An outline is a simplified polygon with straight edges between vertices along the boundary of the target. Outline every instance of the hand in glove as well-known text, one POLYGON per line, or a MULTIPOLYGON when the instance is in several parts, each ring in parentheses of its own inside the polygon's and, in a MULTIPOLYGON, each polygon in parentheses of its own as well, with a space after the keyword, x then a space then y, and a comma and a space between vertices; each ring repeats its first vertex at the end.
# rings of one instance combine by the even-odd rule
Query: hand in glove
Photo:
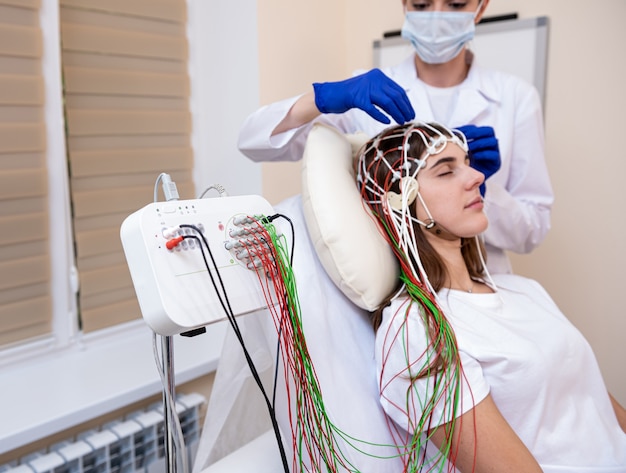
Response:
POLYGON ((336 82, 314 83, 315 103, 321 113, 342 113, 353 108, 359 108, 375 119, 386 124, 392 123, 389 119, 381 110, 387 113, 399 124, 403 124, 414 119, 415 113, 404 89, 378 69, 373 69, 368 72, 343 81, 336 82))
MULTIPOLYGON (((485 175, 485 180, 498 171, 501 165, 501 160, 498 142, 492 127, 484 126, 467 125, 456 128, 465 135, 468 143, 470 163, 472 167, 485 175)), ((486 189, 484 182, 480 187, 481 195, 484 197, 486 189)))

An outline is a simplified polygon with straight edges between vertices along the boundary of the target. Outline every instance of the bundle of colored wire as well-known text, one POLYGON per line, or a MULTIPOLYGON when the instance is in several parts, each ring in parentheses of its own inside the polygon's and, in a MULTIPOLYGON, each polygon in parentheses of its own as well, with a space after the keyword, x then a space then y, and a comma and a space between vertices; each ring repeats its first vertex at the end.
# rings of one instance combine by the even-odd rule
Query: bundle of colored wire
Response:
POLYGON ((285 238, 277 235, 274 225, 270 223, 263 223, 263 232, 258 234, 259 243, 265 241, 270 251, 262 256, 263 270, 257 272, 279 339, 284 371, 291 377, 286 384, 289 405, 294 401, 296 412, 290 412, 290 420, 293 432, 292 445, 294 452, 294 471, 306 471, 309 467, 313 471, 338 471, 337 466, 345 464, 337 450, 334 434, 335 429, 327 416, 315 371, 309 355, 303 331, 295 279, 289 261, 285 238), (311 458, 311 465, 305 465, 306 457, 311 458))
MULTIPOLYGON (((453 437, 460 408, 461 383, 463 379, 463 372, 453 329, 437 303, 437 294, 430 282, 419 255, 415 226, 419 225, 428 228, 430 222, 422 222, 412 215, 410 198, 421 199, 416 181, 418 173, 425 165, 427 157, 441 152, 449 141, 458 142, 459 138, 451 131, 445 133, 427 124, 414 124, 405 129, 393 130, 367 143, 361 151, 357 167, 358 179, 363 203, 382 227, 383 235, 393 250, 400 265, 401 280, 410 299, 401 312, 391 314, 393 332, 384 334, 387 352, 381 354, 383 361, 391 358, 406 360, 405 366, 398 368, 398 372, 381 375, 380 394, 406 417, 407 427, 405 432, 390 424, 395 443, 404 447, 400 449, 405 465, 404 471, 443 471, 448 458, 451 471, 457 453, 453 449, 453 437), (410 353, 411 338, 421 336, 409 330, 411 306, 418 308, 412 312, 420 317, 426 334, 425 349, 419 353, 410 353), (407 376, 411 384, 404 399, 392 399, 386 395, 387 384, 407 376), (434 431, 441 428, 445 429, 444 441, 432 458, 426 458, 426 446, 434 431), (414 182, 415 195, 403 190, 405 180, 414 182), (413 155, 414 145, 422 143, 424 155, 413 155), (390 198, 395 195, 402 200, 391 205, 390 198)), ((383 362, 382 371, 388 366, 383 362)))
POLYGON ((259 374, 253 361, 246 347, 243 335, 240 329, 231 306, 218 266, 216 264, 212 251, 204 235, 200 229, 194 225, 183 224, 179 227, 192 229, 197 235, 183 235, 183 239, 190 238, 196 240, 213 287, 226 316, 241 346, 252 375, 263 396, 266 403, 274 431, 276 435, 281 459, 285 473, 289 473, 288 460, 283 446, 279 428, 274 409, 266 393, 259 374), (205 253, 209 255, 212 265, 209 264, 205 253), (216 272, 214 278, 211 268, 216 272))
POLYGON ((290 376, 286 381, 287 397, 290 407, 290 420, 292 427, 292 445, 294 453, 294 471, 336 472, 341 471, 359 471, 345 456, 338 444, 338 438, 342 438, 349 446, 358 449, 357 443, 370 444, 353 438, 343 432, 333 424, 327 415, 318 379, 309 354, 304 334, 295 278, 290 264, 285 237, 277 235, 275 227, 265 218, 258 223, 265 229, 257 237, 259 242, 272 242, 266 246, 271 251, 263 256, 263 271, 258 272, 261 285, 279 338, 284 372, 290 376), (292 401, 296 412, 291 412, 292 401))
MULTIPOLYGON (((340 449, 338 438, 342 439, 346 445, 368 455, 360 445, 377 446, 373 443, 356 439, 343 432, 333 424, 327 415, 320 386, 307 346, 304 334, 295 278, 291 265, 285 237, 279 236, 271 222, 272 218, 258 216, 247 218, 254 221, 257 228, 247 238, 240 241, 254 263, 261 288, 277 334, 283 368, 292 434, 291 444, 294 454, 291 472, 360 472, 340 449)), ((194 230, 198 235, 185 235, 184 238, 192 238, 197 240, 213 286, 230 323, 242 347, 254 378, 266 399, 284 463, 286 459, 273 406, 270 402, 251 358, 247 352, 244 339, 230 305, 225 288, 208 243, 198 228, 192 225, 180 225, 194 230), (217 281, 213 275, 206 257, 205 248, 210 257, 217 281)))
MULTIPOLYGON (((425 399, 414 389, 408 390, 405 406, 420 406, 420 419, 411 419, 413 427, 407 438, 405 433, 400 433, 390 425, 394 441, 397 445, 402 445, 401 452, 405 465, 404 472, 420 472, 443 471, 447 458, 453 461, 456 455, 452 450, 453 434, 459 410, 459 399, 463 372, 457 349, 456 339, 452 328, 437 304, 436 297, 429 286, 426 276, 416 277, 416 273, 424 274, 419 258, 416 267, 410 263, 411 259, 405 252, 405 246, 394 242, 399 241, 414 240, 411 234, 412 226, 408 225, 402 229, 404 238, 398 238, 399 227, 388 214, 382 219, 387 229, 386 238, 391 241, 390 233, 396 235, 392 247, 398 258, 401 268, 400 278, 412 302, 418 304, 418 311, 428 332, 428 345, 424 351, 417 356, 405 352, 403 356, 407 361, 407 368, 399 373, 387 375, 387 379, 403 376, 410 372, 414 383, 423 378, 431 378, 430 398, 425 399), (426 458, 426 445, 433 433, 437 428, 445 428, 446 432, 445 438, 436 455, 431 458, 426 458), (433 419, 435 408, 439 403, 443 403, 439 409, 442 413, 442 419, 433 419)), ((383 359, 387 359, 391 350, 406 350, 411 334, 406 328, 410 304, 405 314, 394 314, 393 317, 402 317, 401 333, 387 334, 394 342, 386 353, 382 354, 383 359), (400 344, 401 348, 393 345, 400 344)), ((385 385, 380 385, 381 396, 385 397, 385 385)), ((410 418, 408 409, 405 415, 410 418)), ((383 372, 387 368, 383 365, 383 372)))
MULTIPOLYGON (((409 371, 413 386, 407 393, 404 408, 419 406, 419 409, 409 409, 405 413, 413 428, 401 438, 397 434, 394 439, 398 445, 404 445, 405 471, 412 472, 417 471, 421 472, 442 471, 446 463, 446 458, 454 459, 456 455, 452 450, 452 434, 456 427, 457 420, 456 416, 459 411, 462 371, 453 331, 427 292, 419 285, 413 283, 403 272, 401 277, 410 296, 410 301, 402 313, 394 314, 394 317, 401 317, 403 322, 399 329, 385 335, 393 338, 395 344, 400 344, 402 348, 392 345, 384 355, 385 359, 391 350, 403 350, 408 368, 398 373, 386 374, 385 379, 392 379, 397 376, 406 376, 409 371), (416 355, 408 350, 409 338, 417 336, 408 329, 408 319, 412 304, 419 304, 418 312, 427 320, 433 319, 437 321, 430 327, 425 326, 429 344, 423 352, 416 355), (435 429, 446 428, 445 441, 438 447, 436 455, 426 458, 426 445, 435 429), (427 383, 429 387, 426 394, 416 386, 420 380, 427 383)), ((381 396, 385 397, 385 386, 380 385, 381 396)))

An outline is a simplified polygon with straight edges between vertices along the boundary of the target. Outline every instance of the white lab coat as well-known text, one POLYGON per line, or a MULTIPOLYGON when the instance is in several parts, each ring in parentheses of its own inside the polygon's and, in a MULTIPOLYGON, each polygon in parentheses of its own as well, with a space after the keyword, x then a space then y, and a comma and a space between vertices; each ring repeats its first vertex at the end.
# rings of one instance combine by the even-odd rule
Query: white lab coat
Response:
MULTIPOLYGON (((459 87, 458 101, 447 126, 454 127, 470 124, 493 127, 499 142, 502 164, 500 170, 487 181, 485 210, 489 218, 489 229, 484 233, 489 270, 493 273, 512 272, 505 250, 517 253, 528 253, 541 243, 550 228, 550 217, 553 195, 544 155, 544 134, 542 110, 538 93, 534 87, 513 75, 482 68, 474 62, 466 79, 459 87)), ((272 137, 271 133, 299 97, 293 97, 263 107, 247 118, 240 131, 239 149, 253 161, 295 161, 301 158, 307 134, 314 122, 272 137)), ((387 75, 405 89, 416 113, 416 119, 422 121, 434 121, 426 86, 417 76, 412 55, 398 65, 383 70, 387 75)), ((373 136, 388 126, 375 120, 358 108, 341 114, 326 114, 315 120, 327 123, 346 133, 361 131, 373 136)))

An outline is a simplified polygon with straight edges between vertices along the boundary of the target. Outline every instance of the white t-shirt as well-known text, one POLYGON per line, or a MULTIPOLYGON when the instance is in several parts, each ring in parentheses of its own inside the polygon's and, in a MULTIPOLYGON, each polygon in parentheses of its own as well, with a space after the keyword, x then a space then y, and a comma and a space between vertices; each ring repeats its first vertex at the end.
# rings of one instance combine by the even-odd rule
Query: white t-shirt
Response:
POLYGON ((430 86, 424 83, 424 87, 426 88, 431 109, 433 113, 434 120, 440 123, 450 123, 455 109, 458 103, 458 98, 461 86, 446 87, 442 88, 438 87, 430 86))
MULTIPOLYGON (((582 335, 564 316, 546 292, 537 282, 515 275, 497 275, 493 277, 499 291, 492 294, 472 294, 454 290, 442 290, 439 295, 440 305, 455 332, 465 379, 461 392, 461 413, 469 410, 489 393, 505 418, 546 472, 572 473, 626 472, 626 435, 620 428, 592 349, 582 335)), ((382 324, 377 333, 376 347, 377 367, 382 388, 381 402, 385 411, 403 431, 411 428, 419 409, 405 406, 420 406, 419 398, 430 388, 426 381, 420 381, 421 386, 411 388, 409 377, 396 375, 406 371, 407 359, 414 361, 425 349, 424 327, 414 303, 405 319, 407 300, 395 300, 385 311, 382 324), (407 403, 407 391, 413 394, 407 403)), ((441 402, 435 418, 435 425, 449 421, 441 411, 441 402)))

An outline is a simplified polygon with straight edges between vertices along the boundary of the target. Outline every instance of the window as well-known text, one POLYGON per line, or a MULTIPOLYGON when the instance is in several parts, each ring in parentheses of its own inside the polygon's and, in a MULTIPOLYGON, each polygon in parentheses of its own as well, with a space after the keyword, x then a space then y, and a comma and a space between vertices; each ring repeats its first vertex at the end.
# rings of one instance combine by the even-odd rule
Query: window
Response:
MULTIPOLYGON (((78 273, 77 325, 86 333, 141 317, 121 246, 118 230, 124 218, 150 201, 155 180, 160 172, 169 172, 176 181, 182 195, 193 195, 191 133, 187 64, 186 5, 184 0, 161 2, 152 1, 112 2, 62 0, 59 4, 62 83, 71 210, 70 230, 78 273)), ((52 219, 48 211, 48 187, 44 80, 42 63, 43 41, 39 18, 40 1, 0 0, 0 198, 2 202, 0 217, 9 231, 0 236, 0 346, 51 334, 53 329, 49 227, 65 234, 64 223, 52 219)), ((51 182, 51 187, 64 186, 66 182, 51 182)), ((62 200, 53 205, 64 205, 62 200)))
POLYGON ((48 181, 46 155, 45 100, 42 66, 42 34, 39 25, 39 0, 0 0, 0 221, 6 230, 0 237, 0 346, 50 333, 52 317, 49 239, 48 234, 48 181))
POLYGON ((187 69, 186 10, 185 0, 169 1, 140 0, 116 2, 60 0, 62 63, 72 208, 77 267, 80 280, 79 301, 80 326, 86 333, 141 317, 119 237, 119 228, 125 217, 151 201, 155 179, 161 171, 169 173, 176 182, 181 195, 194 196, 192 177, 191 120, 189 109, 189 81, 187 69))
MULTIPOLYGON (((256 0, 212 2, 189 0, 0 0, 0 218, 10 230, 0 236, 0 383, 5 388, 0 416, 0 455, 24 445, 158 393, 161 386, 152 356, 151 335, 142 322, 120 243, 119 226, 123 218, 152 201, 155 180, 161 172, 171 173, 183 199, 215 183, 224 184, 231 195, 260 193, 260 168, 243 158, 236 149, 237 129, 247 114, 258 105, 258 70, 256 54, 256 0), (243 41, 224 47, 224 39, 237 29, 243 41)), ((218 324, 202 337, 176 339, 176 383, 185 383, 214 371, 226 326, 218 324)))

